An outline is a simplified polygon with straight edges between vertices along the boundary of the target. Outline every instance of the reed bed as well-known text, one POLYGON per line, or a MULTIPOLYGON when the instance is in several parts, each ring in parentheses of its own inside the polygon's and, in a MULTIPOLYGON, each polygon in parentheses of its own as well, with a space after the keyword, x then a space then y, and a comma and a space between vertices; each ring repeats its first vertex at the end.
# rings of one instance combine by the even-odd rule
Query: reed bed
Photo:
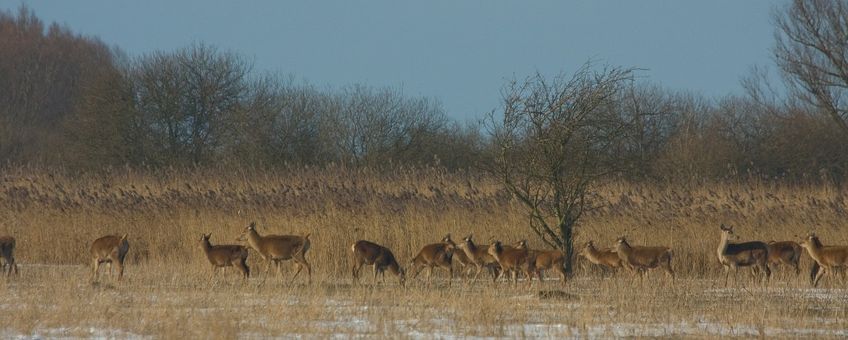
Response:
MULTIPOLYGON (((321 337, 361 335, 384 337, 478 336, 506 337, 615 336, 845 336, 847 302, 843 279, 826 278, 822 288, 810 290, 807 273, 797 276, 788 268, 778 268, 769 285, 757 284, 745 274, 725 289, 722 269, 715 256, 720 223, 733 225, 741 239, 793 240, 814 230, 826 244, 847 244, 845 188, 753 182, 740 183, 668 185, 609 182, 594 187, 590 198, 597 207, 585 215, 577 228, 576 245, 590 239, 605 247, 624 234, 632 244, 672 246, 677 280, 672 281, 656 271, 642 281, 628 274, 602 272, 578 259, 575 274, 565 286, 553 281, 527 286, 463 280, 448 286, 443 272, 432 287, 414 278, 403 288, 387 273, 387 284, 373 284, 367 270, 360 285, 351 284, 349 245, 362 238, 390 247, 405 266, 422 245, 439 241, 448 232, 457 240, 472 232, 479 243, 527 239, 532 248, 545 247, 528 228, 524 210, 493 178, 473 173, 447 173, 439 169, 409 169, 390 172, 336 167, 292 169, 284 171, 137 171, 124 169, 96 174, 73 175, 25 168, 7 168, 0 177, 0 233, 16 236, 21 275, 0 286, 0 303, 11 317, 0 335, 152 337, 252 337, 301 335, 321 337), (269 272, 254 252, 249 256, 252 278, 243 283, 233 269, 210 279, 212 271, 199 246, 201 233, 212 233, 212 244, 233 243, 250 221, 256 221, 261 234, 311 234, 312 247, 306 256, 315 271, 310 285, 302 275, 294 284, 269 272), (89 242, 104 234, 129 234, 130 248, 124 282, 112 282, 107 276, 94 285, 89 280, 89 242)), ((802 269, 808 273, 809 256, 802 256, 802 269)), ((284 275, 292 275, 290 262, 284 275)))

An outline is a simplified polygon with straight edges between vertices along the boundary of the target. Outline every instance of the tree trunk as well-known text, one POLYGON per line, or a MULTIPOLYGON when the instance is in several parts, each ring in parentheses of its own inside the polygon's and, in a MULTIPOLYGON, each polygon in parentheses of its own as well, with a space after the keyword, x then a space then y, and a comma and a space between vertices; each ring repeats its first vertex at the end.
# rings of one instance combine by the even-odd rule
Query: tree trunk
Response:
POLYGON ((566 274, 570 277, 573 273, 574 247, 573 232, 574 222, 570 221, 567 219, 561 223, 559 227, 560 229, 560 234, 562 238, 562 250, 565 256, 565 266, 566 274))

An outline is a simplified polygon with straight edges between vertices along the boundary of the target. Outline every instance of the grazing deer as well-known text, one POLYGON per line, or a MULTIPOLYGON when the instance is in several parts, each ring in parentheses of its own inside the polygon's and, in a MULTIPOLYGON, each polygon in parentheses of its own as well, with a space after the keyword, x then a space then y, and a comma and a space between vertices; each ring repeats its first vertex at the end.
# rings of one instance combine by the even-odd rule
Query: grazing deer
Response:
POLYGON ((815 288, 825 273, 832 273, 838 270, 848 267, 848 246, 824 246, 815 234, 811 234, 801 242, 800 246, 806 249, 811 258, 815 261, 812 274, 816 275, 811 282, 815 288))
POLYGON ((493 281, 496 281, 499 275, 499 265, 494 257, 488 253, 489 246, 486 245, 478 247, 473 241, 471 233, 467 237, 463 238, 463 242, 458 245, 462 252, 458 252, 454 255, 463 253, 477 269, 476 273, 473 279, 475 282, 484 268, 485 268, 489 271, 493 278, 493 281))
POLYGON ((123 236, 111 235, 104 236, 97 239, 93 242, 90 248, 90 253, 93 259, 93 264, 92 281, 96 281, 100 264, 103 263, 108 263, 110 267, 110 279, 112 276, 112 265, 117 266, 118 272, 118 282, 122 279, 124 268, 124 261, 129 248, 127 239, 128 235, 124 234, 123 236))
POLYGON ((213 276, 218 268, 225 269, 225 267, 232 266, 239 270, 242 274, 244 279, 248 279, 250 271, 246 263, 248 255, 248 251, 247 247, 240 245, 211 245, 210 240, 211 234, 202 234, 200 241, 201 249, 202 249, 213 268, 213 276))
POLYGON ((0 236, 0 255, 4 259, 3 268, 4 270, 7 265, 9 267, 6 274, 9 277, 14 270, 15 275, 18 275, 18 267, 15 260, 14 256, 14 252, 16 244, 15 238, 10 236, 0 236))
POLYGON ((500 241, 494 241, 489 247, 488 251, 490 255, 496 259, 504 272, 511 272, 513 283, 517 285, 517 275, 520 270, 527 276, 528 286, 532 286, 532 279, 534 273, 538 274, 535 264, 535 257, 531 254, 530 250, 525 247, 521 248, 507 247, 503 246, 500 241))
MULTIPOLYGON (((565 285, 567 276, 565 269, 565 256, 563 252, 559 250, 546 250, 530 249, 530 254, 535 260, 535 265, 536 273, 540 282, 544 280, 542 273, 543 271, 552 270, 557 272, 561 279, 561 283, 565 285)), ((525 248, 529 249, 527 246, 526 240, 521 241, 520 248, 525 248)))
POLYGON ((309 239, 310 234, 308 232, 305 236, 289 235, 269 235, 261 236, 256 230, 256 226, 255 222, 251 222, 245 229, 241 236, 236 240, 242 241, 246 240, 250 247, 254 249, 267 263, 265 274, 267 274, 273 261, 277 269, 278 275, 281 275, 281 261, 285 261, 290 259, 294 260, 297 270, 291 281, 294 281, 301 272, 304 266, 307 269, 308 279, 311 283, 311 267, 305 258, 306 252, 310 249, 311 243, 309 239))
POLYGON ((384 283, 385 281, 385 270, 387 269, 399 278, 401 285, 404 285, 405 277, 404 271, 400 266, 391 250, 375 243, 363 240, 354 243, 351 247, 353 255, 353 262, 352 273, 355 281, 358 279, 360 269, 364 265, 372 265, 374 272, 374 281, 376 282, 379 273, 384 283))
POLYGON ((597 249, 594 245, 593 241, 590 240, 584 244, 584 247, 580 250, 579 255, 585 258, 590 262, 603 268, 616 269, 622 266, 622 261, 614 250, 606 249, 597 249))
POLYGON ((433 269, 435 267, 446 268, 449 272, 449 286, 453 277, 452 258, 456 248, 456 244, 451 240, 450 233, 444 237, 440 243, 429 244, 424 246, 412 260, 410 265, 413 278, 417 277, 421 270, 426 267, 428 269, 427 280, 429 285, 433 269))
POLYGON ((800 274, 800 269, 799 264, 801 255, 803 250, 797 242, 791 241, 781 241, 779 242, 771 241, 767 244, 769 255, 769 264, 776 266, 783 264, 789 265, 794 268, 796 275, 800 274))
POLYGON ((720 227, 721 232, 721 236, 717 251, 718 259, 725 269, 725 287, 727 283, 730 270, 733 269, 735 278, 739 267, 743 267, 750 266, 754 269, 762 270, 766 276, 766 280, 770 279, 771 272, 768 265, 769 259, 769 249, 766 243, 758 241, 753 241, 741 243, 730 243, 729 238, 733 233, 732 227, 726 227, 723 223, 720 227))
POLYGON ((638 272, 641 278, 644 272, 652 268, 662 267, 668 275, 674 278, 674 274, 671 263, 673 254, 672 250, 667 247, 655 247, 631 246, 623 236, 617 239, 615 250, 619 258, 624 266, 632 271, 638 272))

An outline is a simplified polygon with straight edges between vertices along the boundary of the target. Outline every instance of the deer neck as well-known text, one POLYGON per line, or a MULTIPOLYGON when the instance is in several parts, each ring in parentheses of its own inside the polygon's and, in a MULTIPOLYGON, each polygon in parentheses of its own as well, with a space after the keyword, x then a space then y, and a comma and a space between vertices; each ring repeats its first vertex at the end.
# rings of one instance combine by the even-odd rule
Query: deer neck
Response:
POLYGON ((247 234, 247 238, 248 244, 252 247, 256 249, 260 249, 259 248, 258 246, 262 238, 258 233, 256 230, 249 230, 247 234))
POLYGON ((209 240, 204 240, 201 242, 201 246, 204 251, 204 252, 208 253, 211 248, 211 244, 210 244, 209 240))
POLYGON ((821 247, 813 242, 807 242, 805 247, 808 253, 812 259, 819 263, 821 263, 821 257, 820 255, 821 247))
POLYGON ((717 252, 720 259, 725 253, 729 243, 728 238, 729 240, 729 234, 725 232, 722 232, 721 235, 720 242, 718 246, 717 252))
POLYGON ((465 243, 465 247, 464 247, 467 252, 467 255, 472 256, 477 253, 478 249, 475 244, 471 241, 469 241, 465 243))

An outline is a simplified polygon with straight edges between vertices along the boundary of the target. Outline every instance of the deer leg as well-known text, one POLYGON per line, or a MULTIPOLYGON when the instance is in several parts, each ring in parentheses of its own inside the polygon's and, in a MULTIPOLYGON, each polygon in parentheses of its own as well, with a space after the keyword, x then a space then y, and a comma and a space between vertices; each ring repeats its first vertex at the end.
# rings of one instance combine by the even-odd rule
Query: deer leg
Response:
MULTIPOLYGON (((123 261, 117 261, 116 266, 117 266, 118 276, 118 281, 121 281, 123 276, 124 270, 124 268, 123 261)), ((110 268, 111 270, 111 265, 110 268)))
POLYGON ((354 279, 355 282, 359 280, 358 279, 359 271, 360 271, 363 264, 361 261, 356 261, 352 268, 352 275, 354 279))
POLYGON ((725 271, 725 276, 724 287, 727 287, 728 283, 729 274, 730 270, 729 266, 724 265, 723 267, 725 271))
POLYGON ((417 277, 424 268, 424 267, 414 263, 410 265, 412 266, 411 271, 412 275, 411 276, 413 279, 417 277))
POLYGON ((377 263, 375 262, 373 265, 373 281, 376 285, 377 281, 377 277, 379 272, 377 263))
POLYGON ((482 265, 478 265, 477 268, 477 270, 475 274, 472 279, 473 284, 475 282, 476 282, 479 276, 483 269, 483 267, 482 265))
POLYGON ((100 263, 98 258, 97 260, 95 257, 93 265, 93 270, 91 279, 92 281, 96 281, 99 267, 100 263))
POLYGON ((293 282, 300 273, 302 270, 304 266, 301 264, 297 262, 295 262, 295 264, 297 268, 295 275, 292 278, 290 282, 293 282))
POLYGON ((830 271, 824 267, 820 267, 819 271, 818 272, 815 277, 813 284, 814 287, 817 287, 818 284, 820 279, 822 278, 826 271, 830 271))

